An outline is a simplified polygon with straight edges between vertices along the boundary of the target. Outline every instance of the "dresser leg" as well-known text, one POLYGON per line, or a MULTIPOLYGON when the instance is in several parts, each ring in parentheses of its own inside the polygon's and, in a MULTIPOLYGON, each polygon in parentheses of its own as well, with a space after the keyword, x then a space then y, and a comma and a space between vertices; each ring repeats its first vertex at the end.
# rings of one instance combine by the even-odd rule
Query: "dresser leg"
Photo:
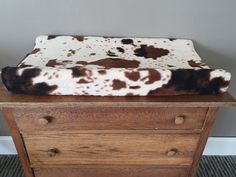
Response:
POLYGON ((34 175, 33 171, 30 167, 30 165, 27 153, 25 148, 24 143, 18 128, 16 124, 12 113, 12 109, 10 108, 3 108, 3 113, 4 117, 7 122, 9 130, 11 134, 18 153, 19 158, 24 171, 25 177, 34 177, 34 175))
POLYGON ((194 159, 192 166, 190 170, 190 172, 189 177, 195 177, 197 169, 198 169, 199 163, 202 155, 210 133, 212 126, 214 122, 216 113, 217 113, 219 108, 217 107, 209 107, 208 111, 206 115, 205 124, 204 122, 203 130, 201 134, 199 142, 193 159, 194 159))

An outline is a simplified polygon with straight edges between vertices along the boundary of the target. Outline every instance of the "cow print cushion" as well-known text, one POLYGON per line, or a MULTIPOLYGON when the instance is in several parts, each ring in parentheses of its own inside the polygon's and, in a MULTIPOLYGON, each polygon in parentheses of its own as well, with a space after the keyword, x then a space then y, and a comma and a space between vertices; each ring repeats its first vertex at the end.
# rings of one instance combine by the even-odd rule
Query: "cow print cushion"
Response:
POLYGON ((33 51, 24 58, 17 67, 5 67, 2 71, 2 80, 8 90, 17 93, 21 93, 35 95, 82 95, 105 96, 144 96, 194 94, 218 94, 226 91, 228 87, 230 79, 230 73, 220 69, 211 69, 203 62, 194 49, 192 41, 180 39, 154 38, 124 38, 102 37, 66 36, 49 35, 37 37, 33 51))

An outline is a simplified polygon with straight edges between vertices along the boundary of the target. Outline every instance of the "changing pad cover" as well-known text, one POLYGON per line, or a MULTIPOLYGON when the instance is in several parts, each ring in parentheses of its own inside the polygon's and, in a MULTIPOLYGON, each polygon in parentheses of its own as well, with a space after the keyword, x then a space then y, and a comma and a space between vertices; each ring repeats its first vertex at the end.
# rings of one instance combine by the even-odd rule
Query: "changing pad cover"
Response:
POLYGON ((192 40, 179 39, 157 38, 125 38, 103 37, 81 36, 67 36, 47 35, 37 37, 33 51, 26 56, 16 67, 5 67, 2 71, 2 80, 8 90, 17 93, 21 93, 35 95, 82 95, 105 96, 145 96, 168 95, 195 94, 218 94, 226 91, 228 87, 231 74, 221 69, 210 69, 201 59, 194 49, 192 40))

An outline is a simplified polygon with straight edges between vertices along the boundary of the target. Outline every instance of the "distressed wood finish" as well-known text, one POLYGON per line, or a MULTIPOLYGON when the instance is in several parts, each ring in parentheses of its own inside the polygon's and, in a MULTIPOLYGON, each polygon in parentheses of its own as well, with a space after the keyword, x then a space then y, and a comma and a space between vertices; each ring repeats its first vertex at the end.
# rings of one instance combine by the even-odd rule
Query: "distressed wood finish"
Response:
POLYGON ((65 164, 69 165, 84 164, 105 164, 120 165, 124 164, 129 165, 178 165, 182 166, 187 165, 191 165, 193 159, 193 155, 199 139, 199 134, 144 134, 100 134, 77 134, 66 132, 55 132, 55 133, 36 135, 29 135, 25 134, 24 138, 30 161, 32 167, 37 167, 55 165, 61 165, 65 164), (56 151, 54 156, 50 156, 48 152, 53 149, 56 151), (168 153, 172 151, 176 153, 169 156, 168 153))
POLYGON ((204 127, 205 127, 203 131, 199 140, 198 146, 195 153, 193 164, 192 164, 190 172, 189 177, 194 177, 200 161, 200 159, 204 150, 205 146, 207 142, 207 140, 213 125, 215 116, 219 108, 217 107, 213 108, 209 108, 208 113, 207 111, 206 119, 204 127))
POLYGON ((19 158, 24 171, 25 177, 33 177, 33 171, 30 167, 30 165, 28 157, 24 144, 24 140, 23 140, 21 135, 15 122, 15 120, 12 114, 12 109, 6 108, 2 109, 5 120, 7 121, 8 127, 12 136, 14 142, 16 147, 16 149, 18 153, 19 158))
POLYGON ((188 168, 176 168, 172 167, 168 168, 161 168, 157 166, 93 166, 89 165, 91 166, 70 167, 66 168, 61 167, 49 168, 37 168, 34 170, 35 174, 36 177, 187 177, 187 174, 189 170, 188 168))
POLYGON ((205 118, 205 115, 208 109, 206 108, 172 108, 170 112, 170 108, 118 108, 113 107, 109 108, 99 108, 93 107, 91 108, 57 108, 51 109, 43 108, 39 109, 21 108, 15 109, 13 113, 16 119, 16 121, 19 127, 20 131, 24 132, 41 131, 53 131, 58 130, 62 131, 67 130, 189 130, 202 129, 205 118))
POLYGON ((220 106, 236 106, 235 99, 227 93, 218 96, 208 95, 175 96, 155 97, 91 97, 69 96, 39 96, 19 95, 8 92, 0 85, 0 107, 3 108, 4 115, 7 121, 21 161, 26 177, 95 177, 194 177, 201 156, 214 121, 214 116, 220 106))

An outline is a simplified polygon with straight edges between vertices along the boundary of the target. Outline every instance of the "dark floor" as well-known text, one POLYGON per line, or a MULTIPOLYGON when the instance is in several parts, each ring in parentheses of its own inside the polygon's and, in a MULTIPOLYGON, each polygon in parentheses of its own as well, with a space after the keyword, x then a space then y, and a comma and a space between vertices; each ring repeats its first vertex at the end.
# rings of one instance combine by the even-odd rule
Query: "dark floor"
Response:
MULTIPOLYGON (((236 177, 236 156, 203 156, 198 170, 196 176, 197 177, 236 177)), ((23 172, 20 166, 17 156, 13 155, 4 155, 0 156, 0 177, 24 177, 23 172)))
POLYGON ((197 173, 196 177, 236 177, 236 156, 203 156, 200 163, 197 173))
POLYGON ((23 172, 23 170, 22 170, 17 156, 15 155, 0 155, 0 177, 24 177, 23 172))

